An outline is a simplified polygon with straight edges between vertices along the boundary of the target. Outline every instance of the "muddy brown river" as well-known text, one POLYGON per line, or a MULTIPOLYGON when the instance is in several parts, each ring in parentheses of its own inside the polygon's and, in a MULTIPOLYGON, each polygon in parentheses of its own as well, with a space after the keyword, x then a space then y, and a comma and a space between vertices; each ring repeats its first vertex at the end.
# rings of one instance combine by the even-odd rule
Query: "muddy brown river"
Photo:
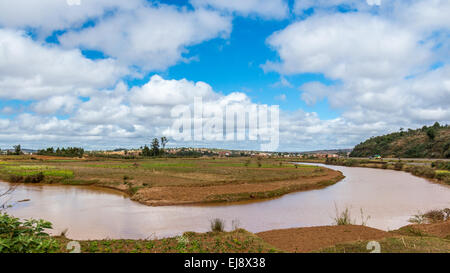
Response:
MULTIPOLYGON (((86 187, 43 185, 45 186, 20 185, 9 198, 9 203, 14 206, 8 209, 9 214, 22 218, 45 219, 53 223, 54 229, 51 233, 56 234, 68 228, 67 237, 77 240, 88 239, 120 238, 133 239, 159 238, 181 234, 186 231, 204 232, 209 230, 209 219, 218 218, 226 219, 227 229, 231 229, 231 222, 236 219, 241 227, 253 232, 284 228, 331 225, 336 214, 336 207, 342 211, 348 206, 357 225, 361 223, 360 209, 363 209, 364 217, 371 216, 366 225, 385 230, 392 230, 408 224, 408 219, 419 211, 424 212, 431 209, 441 209, 450 206, 450 187, 431 183, 424 179, 413 176, 408 173, 389 170, 335 166, 325 166, 342 172, 347 178, 336 184, 324 189, 289 194, 277 199, 253 203, 230 205, 149 207, 132 201, 122 194, 109 190, 86 187), (25 199, 31 199, 26 202, 16 202, 25 199)), ((0 192, 8 187, 8 183, 0 182, 0 192)))

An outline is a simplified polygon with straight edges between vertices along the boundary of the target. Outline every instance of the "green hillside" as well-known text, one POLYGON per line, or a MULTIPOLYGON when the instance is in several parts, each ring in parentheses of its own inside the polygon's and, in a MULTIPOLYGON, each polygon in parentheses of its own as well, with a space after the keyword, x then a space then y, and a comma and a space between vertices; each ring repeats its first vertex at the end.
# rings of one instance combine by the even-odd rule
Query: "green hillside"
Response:
POLYGON ((449 125, 441 126, 437 121, 434 125, 429 127, 425 126, 419 129, 413 130, 409 128, 407 132, 402 129, 398 132, 381 136, 373 137, 357 145, 351 153, 350 157, 367 157, 375 155, 380 155, 385 157, 420 158, 450 158, 450 129, 449 125))

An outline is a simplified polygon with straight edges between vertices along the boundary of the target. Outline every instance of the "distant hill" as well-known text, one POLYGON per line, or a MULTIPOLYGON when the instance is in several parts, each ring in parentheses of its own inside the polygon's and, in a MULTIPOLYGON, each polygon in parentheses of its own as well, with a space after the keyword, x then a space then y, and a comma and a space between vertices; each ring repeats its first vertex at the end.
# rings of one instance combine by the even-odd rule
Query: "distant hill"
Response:
MULTIPOLYGON (((37 153, 37 150, 29 149, 21 149, 22 152, 26 154, 33 154, 37 153)), ((14 149, 10 149, 2 150, 0 148, 0 154, 3 153, 7 153, 8 151, 10 152, 14 152, 14 149)))
POLYGON ((343 153, 345 154, 350 152, 354 149, 332 149, 328 150, 318 150, 312 151, 300 152, 300 154, 338 154, 343 153))
POLYGON ((367 157, 375 155, 380 155, 384 157, 421 158, 450 158, 450 129, 449 125, 441 126, 437 121, 434 125, 429 127, 425 126, 419 129, 413 130, 409 128, 407 132, 402 130, 399 132, 393 133, 381 136, 373 137, 355 146, 350 155, 352 157, 367 157))

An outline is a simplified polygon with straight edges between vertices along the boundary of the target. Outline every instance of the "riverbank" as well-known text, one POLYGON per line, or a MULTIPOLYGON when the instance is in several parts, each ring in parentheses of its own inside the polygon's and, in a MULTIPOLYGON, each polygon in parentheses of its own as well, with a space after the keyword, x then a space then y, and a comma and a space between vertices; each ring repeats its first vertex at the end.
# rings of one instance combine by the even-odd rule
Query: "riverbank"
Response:
MULTIPOLYGON (((308 253, 312 252, 331 253, 368 253, 372 250, 367 248, 367 244, 372 241, 379 243, 381 253, 450 253, 450 221, 439 223, 415 225, 409 225, 397 230, 388 232, 360 225, 321 226, 315 227, 285 229, 268 231, 254 234, 240 228, 231 232, 214 232, 202 233, 186 232, 181 236, 157 240, 101 240, 79 241, 82 253, 277 253, 281 252, 290 253, 308 253)), ((65 253, 69 252, 66 247, 70 240, 62 236, 55 237, 59 244, 59 252, 65 253)))
POLYGON ((26 183, 35 185, 46 184, 94 186, 117 190, 125 193, 134 201, 151 206, 191 205, 197 204, 228 203, 242 201, 253 201, 264 200, 279 197, 289 193, 323 188, 334 184, 344 178, 341 172, 314 166, 300 166, 281 160, 265 158, 172 158, 138 159, 133 160, 94 158, 87 159, 69 158, 60 158, 40 156, 28 157, 9 157, 0 157, 0 179, 15 183, 26 183))
MULTIPOLYGON (((308 253, 312 252, 331 253, 366 253, 374 251, 381 253, 450 253, 450 221, 449 209, 439 210, 445 214, 444 220, 425 224, 408 225, 396 230, 387 232, 361 225, 342 224, 338 225, 272 230, 254 234, 236 226, 232 232, 223 232, 220 218, 211 223, 211 231, 204 233, 186 232, 180 236, 161 239, 131 240, 84 240, 74 241, 63 235, 50 237, 45 233, 45 229, 52 229, 52 224, 43 220, 21 220, 5 214, 0 214, 0 229, 4 232, 0 234, 0 253, 67 253, 71 252, 80 253, 276 253, 280 252, 291 253, 308 253)), ((427 219, 435 219, 436 211, 425 213, 427 219)))
POLYGON ((310 163, 317 163, 329 165, 351 167, 359 167, 404 171, 418 177, 424 178, 433 183, 436 183, 444 185, 450 185, 450 162, 447 160, 435 160, 433 161, 425 159, 423 161, 413 160, 409 161, 406 159, 402 160, 394 159, 372 160, 368 159, 346 158, 327 158, 325 159, 301 159, 297 162, 310 163))

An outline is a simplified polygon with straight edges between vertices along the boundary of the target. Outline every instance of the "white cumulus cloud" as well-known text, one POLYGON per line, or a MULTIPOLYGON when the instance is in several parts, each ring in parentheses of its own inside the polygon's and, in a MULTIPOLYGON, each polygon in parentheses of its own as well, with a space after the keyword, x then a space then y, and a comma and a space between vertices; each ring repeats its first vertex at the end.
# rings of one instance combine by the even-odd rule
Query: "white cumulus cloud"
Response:
POLYGON ((65 48, 81 47, 100 51, 126 65, 139 66, 146 70, 163 70, 185 59, 182 54, 187 52, 187 47, 218 37, 227 37, 231 31, 231 17, 222 16, 218 12, 201 9, 191 11, 173 6, 161 5, 159 6, 143 6, 138 9, 118 12, 100 21, 94 26, 77 31, 71 31, 59 37, 61 43, 65 48))
POLYGON ((25 100, 40 99, 52 96, 69 94, 86 95, 100 88, 108 87, 114 85, 118 78, 126 74, 127 70, 119 67, 113 59, 107 59, 94 61, 86 58, 82 55, 79 49, 67 50, 63 50, 59 48, 35 42, 21 31, 17 31, 0 29, 0 98, 25 100))
POLYGON ((226 11, 231 12, 235 12, 242 15, 246 16, 251 15, 257 15, 265 18, 274 19, 281 19, 286 18, 289 12, 289 8, 287 2, 283 0, 244 0, 246 1, 238 0, 191 0, 191 2, 194 6, 207 7, 212 7, 217 9, 226 11))

